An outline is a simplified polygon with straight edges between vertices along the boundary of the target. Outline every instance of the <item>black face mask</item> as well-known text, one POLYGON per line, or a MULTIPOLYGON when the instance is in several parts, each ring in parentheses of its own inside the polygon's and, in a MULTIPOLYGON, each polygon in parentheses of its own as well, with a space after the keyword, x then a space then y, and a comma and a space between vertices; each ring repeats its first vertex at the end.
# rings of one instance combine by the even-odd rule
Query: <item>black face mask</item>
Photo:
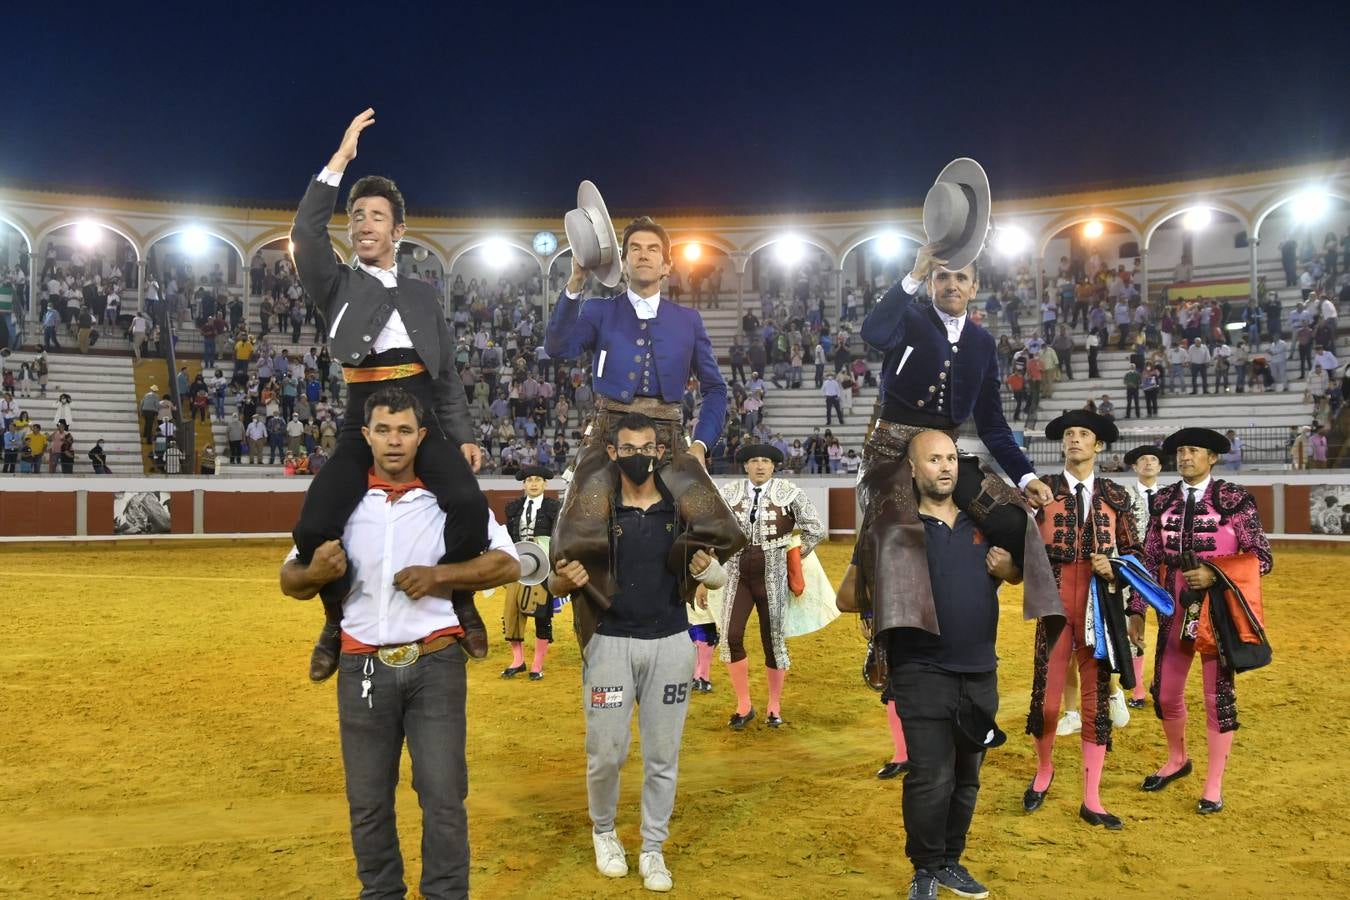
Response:
POLYGON ((639 454, 626 457, 617 457, 616 462, 622 473, 635 485, 643 485, 652 477, 657 461, 656 457, 639 454))

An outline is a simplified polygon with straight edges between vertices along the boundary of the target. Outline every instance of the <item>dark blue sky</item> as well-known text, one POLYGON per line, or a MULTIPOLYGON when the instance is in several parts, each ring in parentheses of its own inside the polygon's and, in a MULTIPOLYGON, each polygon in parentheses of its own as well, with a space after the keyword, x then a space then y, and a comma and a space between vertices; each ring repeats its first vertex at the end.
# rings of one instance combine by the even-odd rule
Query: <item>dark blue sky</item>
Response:
POLYGON ((1350 155, 1350 18, 1342 4, 1075 4, 1069 14, 1043 15, 1034 4, 1002 4, 984 13, 972 4, 725 3, 633 4, 266 4, 68 4, 46 13, 6 11, 6 124, 0 131, 0 181, 169 198, 231 198, 291 205, 333 150, 351 116, 371 104, 379 120, 363 139, 353 172, 389 174, 401 184, 412 210, 560 213, 571 204, 578 179, 595 179, 615 209, 755 210, 864 207, 919 198, 947 159, 970 154, 985 163, 997 197, 1350 155))

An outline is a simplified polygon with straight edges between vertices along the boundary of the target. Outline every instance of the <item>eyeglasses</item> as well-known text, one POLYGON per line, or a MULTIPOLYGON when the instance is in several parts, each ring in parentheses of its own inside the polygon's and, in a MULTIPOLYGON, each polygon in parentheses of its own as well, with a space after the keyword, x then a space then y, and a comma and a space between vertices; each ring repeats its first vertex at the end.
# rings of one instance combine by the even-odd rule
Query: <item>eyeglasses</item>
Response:
POLYGON ((621 457, 630 457, 639 453, 646 456, 654 456, 657 451, 657 445, 654 443, 648 443, 640 447, 629 444, 622 444, 617 447, 617 454, 621 457))

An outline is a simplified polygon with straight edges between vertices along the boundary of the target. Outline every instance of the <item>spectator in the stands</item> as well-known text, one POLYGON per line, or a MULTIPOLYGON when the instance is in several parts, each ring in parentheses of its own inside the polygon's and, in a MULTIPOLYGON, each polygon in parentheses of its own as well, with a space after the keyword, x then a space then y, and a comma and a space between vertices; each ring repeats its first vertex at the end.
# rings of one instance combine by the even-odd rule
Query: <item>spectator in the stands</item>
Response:
POLYGON ((831 425, 831 412, 838 416, 840 426, 844 424, 843 414, 840 396, 841 389, 834 373, 830 372, 826 377, 822 387, 822 392, 825 401, 826 417, 826 426, 831 425))
POLYGON ((1095 409, 1096 413, 1109 419, 1114 420, 1114 405, 1107 394, 1103 394, 1098 402, 1096 402, 1095 409))
POLYGON ((148 391, 142 398, 140 408, 142 419, 142 434, 144 443, 151 443, 154 438, 156 423, 159 415, 160 403, 159 389, 158 385, 151 385, 148 391))
POLYGON ((106 451, 103 445, 103 439, 101 438, 95 441, 95 445, 89 450, 87 455, 91 463, 94 474, 111 474, 107 464, 106 451))
POLYGON ((261 464, 264 450, 268 444, 268 430, 263 418, 262 414, 258 413, 253 416, 246 429, 246 434, 250 459, 250 464, 261 464))
POLYGON ((1190 368, 1191 380, 1191 394, 1195 396, 1201 389, 1204 394, 1208 395, 1208 372, 1211 356, 1209 349, 1203 342, 1197 340, 1191 342, 1187 350, 1187 357, 1190 368))
POLYGON ((165 474, 172 475, 177 475, 182 473, 185 456, 174 440, 170 439, 164 452, 163 467, 165 474))
POLYGON ((71 394, 63 392, 59 395, 53 417, 53 424, 64 421, 68 427, 72 426, 76 420, 73 414, 71 394))

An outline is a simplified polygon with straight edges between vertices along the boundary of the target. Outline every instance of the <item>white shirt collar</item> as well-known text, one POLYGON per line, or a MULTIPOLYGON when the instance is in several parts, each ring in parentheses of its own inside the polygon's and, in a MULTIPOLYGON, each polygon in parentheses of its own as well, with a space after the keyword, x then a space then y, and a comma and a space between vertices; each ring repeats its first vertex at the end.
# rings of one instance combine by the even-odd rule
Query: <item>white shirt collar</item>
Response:
POLYGON ((1180 484, 1182 491, 1182 499, 1184 503, 1186 492, 1193 488, 1196 490, 1196 495, 1197 501, 1203 498, 1209 486, 1212 479, 1212 473, 1196 485, 1191 485, 1182 480, 1180 484))
POLYGON ((397 280, 397 269, 396 265, 386 269, 373 266, 367 264, 362 261, 358 260, 358 267, 378 279, 387 287, 396 286, 397 280))
POLYGON ((947 331, 950 340, 954 342, 958 339, 962 331, 967 318, 968 313, 963 313, 960 317, 955 317, 948 314, 934 306, 934 308, 947 331))
POLYGON ((753 492, 756 490, 760 490, 762 497, 766 492, 773 479, 771 478, 760 485, 756 485, 747 478, 747 489, 750 493, 749 496, 753 497, 753 492))
POLYGON ((1136 480, 1135 486, 1140 495, 1147 496, 1147 492, 1150 491, 1156 492, 1161 489, 1156 480, 1152 487, 1147 487, 1141 482, 1143 481, 1136 480))
POLYGON ((1095 482, 1095 472, 1091 473, 1084 479, 1080 480, 1067 471, 1067 468, 1063 473, 1068 483, 1069 489, 1071 493, 1076 492, 1076 488, 1079 483, 1083 484, 1085 492, 1089 497, 1092 494, 1095 482))
POLYGON ((626 292, 629 301, 632 305, 639 319, 651 319, 657 316, 661 299, 659 292, 647 298, 640 297, 630 287, 626 292))

